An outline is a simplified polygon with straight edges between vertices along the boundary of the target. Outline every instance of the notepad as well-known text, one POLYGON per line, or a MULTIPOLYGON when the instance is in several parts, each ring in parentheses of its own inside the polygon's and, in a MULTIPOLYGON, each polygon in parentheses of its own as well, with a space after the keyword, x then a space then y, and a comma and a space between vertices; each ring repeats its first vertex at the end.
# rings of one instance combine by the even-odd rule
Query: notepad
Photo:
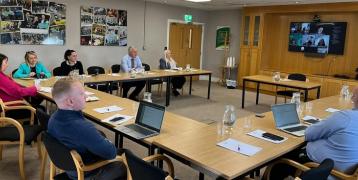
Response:
POLYGON ((51 87, 40 87, 40 90, 38 91, 46 93, 51 93, 52 89, 51 87))
POLYGON ((113 106, 102 107, 100 108, 95 108, 94 111, 95 111, 102 114, 107 113, 119 111, 123 110, 123 108, 113 105, 113 106))
POLYGON ((340 111, 340 110, 333 108, 327 108, 326 111, 332 113, 340 111))
POLYGON ((250 145, 230 138, 229 139, 222 141, 216 144, 219 146, 230 150, 236 152, 243 154, 247 156, 252 156, 256 154, 257 153, 262 150, 262 148, 250 145))
POLYGON ((114 125, 119 125, 134 118, 134 116, 131 116, 119 114, 116 114, 112 116, 102 120, 104 122, 114 125), (118 117, 122 118, 124 119, 118 119, 118 117))
POLYGON ((284 139, 280 141, 276 141, 266 138, 262 136, 262 135, 267 132, 264 131, 259 129, 256 130, 248 133, 246 134, 260 139, 261 139, 277 144, 281 143, 287 140, 288 139, 287 137, 283 137, 284 139))

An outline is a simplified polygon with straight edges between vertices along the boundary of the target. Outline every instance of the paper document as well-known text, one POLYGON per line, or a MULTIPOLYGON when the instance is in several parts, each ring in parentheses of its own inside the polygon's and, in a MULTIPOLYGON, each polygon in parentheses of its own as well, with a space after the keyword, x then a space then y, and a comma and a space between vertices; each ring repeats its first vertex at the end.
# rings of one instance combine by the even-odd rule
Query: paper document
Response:
POLYGON ((84 93, 88 96, 96 94, 88 91, 87 91, 84 93))
POLYGON ((163 71, 170 72, 178 72, 176 70, 166 69, 163 71))
POLYGON ((109 74, 107 75, 114 76, 122 76, 120 74, 116 73, 111 73, 113 74, 109 74))
POLYGON ((249 156, 253 156, 254 155, 258 152, 262 150, 262 148, 250 145, 230 138, 221 142, 217 143, 217 145, 230 150, 236 152, 249 156))
POLYGON ((94 96, 89 96, 86 98, 86 102, 98 101, 100 99, 98 97, 94 96))
POLYGON ((102 114, 105 113, 120 111, 124 108, 119 107, 114 105, 115 106, 110 106, 98 108, 95 108, 94 111, 95 111, 102 114))
POLYGON ((135 117, 133 116, 124 115, 118 114, 116 114, 112 116, 102 120, 104 122, 114 125, 118 125, 123 123, 135 117))
POLYGON ((285 79, 280 79, 280 81, 291 81, 293 80, 289 79, 283 78, 285 79))
POLYGON ((38 91, 46 93, 51 93, 52 89, 51 87, 40 87, 40 90, 38 91))
POLYGON ((276 141, 266 138, 262 136, 262 135, 267 132, 264 131, 259 129, 248 133, 246 134, 260 139, 261 139, 277 144, 281 143, 287 140, 288 139, 287 137, 283 137, 284 139, 280 141, 276 141))
POLYGON ((327 108, 326 111, 331 113, 340 111, 340 110, 332 108, 327 108))

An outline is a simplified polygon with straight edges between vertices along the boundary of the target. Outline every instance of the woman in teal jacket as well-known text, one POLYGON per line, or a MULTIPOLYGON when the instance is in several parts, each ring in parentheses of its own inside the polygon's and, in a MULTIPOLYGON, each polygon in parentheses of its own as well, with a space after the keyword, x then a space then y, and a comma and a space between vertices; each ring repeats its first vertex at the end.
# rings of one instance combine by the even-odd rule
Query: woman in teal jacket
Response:
POLYGON ((47 78, 51 77, 51 73, 48 71, 44 65, 37 61, 37 56, 35 52, 33 51, 27 51, 25 55, 25 63, 22 63, 19 67, 17 71, 13 74, 13 78, 47 78))

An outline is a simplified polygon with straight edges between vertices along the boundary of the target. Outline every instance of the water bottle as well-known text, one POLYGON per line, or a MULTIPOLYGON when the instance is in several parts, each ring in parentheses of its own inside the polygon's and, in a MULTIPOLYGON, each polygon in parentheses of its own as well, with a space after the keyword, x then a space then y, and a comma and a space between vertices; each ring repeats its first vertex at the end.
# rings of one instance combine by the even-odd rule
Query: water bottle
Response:
POLYGON ((232 105, 226 105, 226 108, 223 117, 223 133, 226 134, 231 135, 233 131, 234 125, 236 121, 236 116, 235 107, 232 105))
POLYGON ((301 111, 300 110, 300 92, 294 92, 291 99, 291 103, 295 103, 296 104, 297 112, 301 111))
POLYGON ((350 99, 349 95, 350 97, 349 86, 347 85, 343 85, 341 90, 340 93, 341 98, 343 98, 345 100, 349 100, 350 99))
POLYGON ((277 82, 280 81, 280 72, 274 72, 273 75, 273 81, 277 82))

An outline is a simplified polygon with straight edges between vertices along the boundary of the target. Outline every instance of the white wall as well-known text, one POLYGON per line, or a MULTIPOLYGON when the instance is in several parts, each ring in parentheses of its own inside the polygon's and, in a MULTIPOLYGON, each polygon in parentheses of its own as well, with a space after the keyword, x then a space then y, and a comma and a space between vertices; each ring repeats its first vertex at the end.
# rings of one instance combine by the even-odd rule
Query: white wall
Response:
MULTIPOLYGON (((33 45, 0 45, 0 52, 9 56, 10 64, 8 72, 17 67, 20 63, 24 61, 23 57, 26 51, 33 50, 37 52, 40 60, 50 69, 52 69, 60 64, 63 59, 63 54, 66 49, 73 49, 77 51, 80 59, 85 67, 93 65, 99 65, 109 69, 112 64, 119 63, 121 59, 127 52, 127 47, 106 47, 80 46, 80 5, 102 7, 118 9, 124 9, 128 11, 128 45, 137 47, 139 51, 139 55, 143 61, 149 64, 154 68, 158 67, 158 62, 163 52, 163 48, 166 44, 167 40, 167 25, 168 19, 175 19, 182 20, 184 14, 189 13, 193 15, 193 21, 203 23, 205 23, 205 30, 203 60, 203 67, 206 69, 217 71, 216 65, 221 53, 211 50, 215 45, 215 33, 216 25, 231 25, 234 27, 239 25, 232 25, 235 22, 239 23, 241 19, 239 11, 228 11, 230 16, 226 16, 226 11, 213 12, 198 10, 155 3, 147 3, 146 22, 146 43, 143 42, 144 32, 144 1, 140 0, 49 0, 55 2, 67 4, 66 35, 66 42, 65 46, 33 45), (141 49, 145 45, 146 50, 141 49)), ((232 28, 232 32, 239 34, 239 28, 232 28)), ((235 47, 235 53, 239 51, 237 46, 235 47)))

